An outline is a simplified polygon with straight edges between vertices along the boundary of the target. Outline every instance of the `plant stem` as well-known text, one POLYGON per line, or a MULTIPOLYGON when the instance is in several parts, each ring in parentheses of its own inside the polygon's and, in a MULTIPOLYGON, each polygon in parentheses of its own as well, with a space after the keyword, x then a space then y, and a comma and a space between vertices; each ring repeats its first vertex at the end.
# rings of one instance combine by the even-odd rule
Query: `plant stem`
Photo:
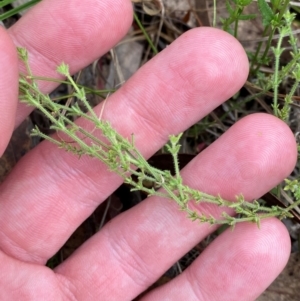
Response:
POLYGON ((150 46, 155 55, 158 54, 158 50, 157 49, 154 45, 150 37, 146 31, 144 27, 141 23, 136 13, 134 13, 134 18, 139 27, 144 35, 150 46))

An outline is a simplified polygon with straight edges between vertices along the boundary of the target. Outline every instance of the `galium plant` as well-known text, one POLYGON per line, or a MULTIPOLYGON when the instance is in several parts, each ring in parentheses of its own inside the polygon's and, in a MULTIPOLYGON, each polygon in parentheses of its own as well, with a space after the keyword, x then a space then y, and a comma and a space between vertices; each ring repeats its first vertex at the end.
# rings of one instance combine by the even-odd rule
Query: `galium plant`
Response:
POLYGON ((179 142, 181 135, 171 135, 170 140, 166 147, 174 159, 175 175, 171 175, 170 171, 165 171, 155 168, 148 163, 135 146, 134 141, 134 135, 129 139, 124 138, 114 130, 110 124, 95 113, 86 98, 85 90, 74 81, 69 73, 68 66, 64 64, 59 65, 56 71, 65 76, 74 90, 74 96, 78 101, 71 105, 63 104, 53 101, 48 95, 42 94, 37 85, 37 80, 32 73, 28 61, 28 52, 20 47, 18 51, 20 60, 24 63, 27 72, 20 75, 19 81, 20 93, 20 101, 39 109, 51 122, 51 128, 59 133, 55 137, 47 136, 36 127, 33 131, 32 135, 37 135, 78 156, 86 155, 104 162, 110 170, 121 176, 126 184, 130 184, 133 190, 142 190, 150 196, 154 195, 175 201, 178 205, 180 210, 184 211, 191 220, 212 224, 226 224, 232 226, 239 222, 255 222, 259 227, 261 219, 271 217, 285 218, 293 216, 289 211, 298 205, 299 201, 286 208, 282 208, 278 206, 267 207, 262 205, 257 201, 250 203, 246 201, 242 195, 238 195, 235 202, 224 200, 220 195, 214 196, 191 188, 184 184, 179 169, 178 154, 180 147, 179 142), (208 203, 233 210, 237 217, 233 217, 225 212, 218 218, 204 214, 191 206, 192 201, 197 204, 208 203), (90 132, 76 122, 77 117, 84 119, 93 125, 94 130, 90 132), (144 184, 145 180, 153 184, 153 188, 149 188, 144 184), (80 101, 83 107, 79 105, 80 101))
POLYGON ((267 94, 270 90, 273 97, 273 101, 272 105, 274 115, 285 121, 288 121, 291 105, 293 102, 293 97, 299 85, 300 79, 300 52, 297 46, 297 40, 294 35, 291 27, 296 15, 286 11, 280 22, 277 22, 277 17, 272 21, 272 25, 278 32, 278 38, 277 45, 270 48, 274 58, 274 72, 268 76, 258 72, 252 81, 254 83, 247 82, 248 85, 259 91, 246 98, 245 102, 249 101, 267 94), (290 39, 288 41, 291 49, 290 53, 291 57, 290 61, 283 67, 280 66, 280 60, 283 53, 286 49, 282 46, 283 40, 286 36, 290 39), (279 94, 278 91, 281 84, 288 79, 291 83, 292 82, 290 90, 284 97, 281 109, 278 102, 279 98, 279 94))
MULTIPOLYGON (((267 1, 265 0, 257 0, 257 4, 261 17, 264 28, 262 36, 267 38, 265 43, 260 42, 254 53, 248 53, 250 61, 250 73, 249 80, 245 85, 252 90, 259 91, 247 97, 244 102, 245 103, 265 95, 270 95, 273 99, 271 106, 273 110, 273 114, 288 123, 291 115, 291 106, 294 105, 294 96, 299 86, 300 80, 300 51, 297 44, 297 40, 293 32, 292 25, 295 20, 296 15, 290 12, 289 7, 292 4, 287 0, 282 1, 274 0, 267 1), (284 38, 288 38, 288 45, 290 57, 289 62, 282 66, 281 63, 281 58, 286 49, 283 45, 284 38), (279 89, 284 82, 289 82, 288 92, 284 95, 279 95, 279 89), (261 66, 271 66, 274 72, 268 75, 260 71, 261 66), (271 46, 276 34, 277 39, 276 46, 271 46)), ((241 0, 226 0, 226 6, 229 18, 222 20, 224 30, 230 32, 237 37, 237 31, 239 20, 250 20, 254 18, 254 15, 247 15, 243 14, 244 8, 255 1, 241 0)), ((294 205, 299 204, 300 198, 300 183, 298 177, 293 179, 286 179, 284 188, 294 200, 294 205)), ((300 150, 300 146, 298 141, 298 153, 300 150)))
MULTIPOLYGON (((28 55, 25 49, 18 48, 19 56, 26 68, 26 73, 20 75, 19 81, 21 101, 40 110, 51 122, 51 128, 57 132, 57 136, 47 136, 36 127, 33 131, 32 135, 37 135, 78 156, 88 155, 105 163, 109 169, 122 177, 125 183, 130 184, 133 190, 142 190, 150 196, 154 195, 175 201, 178 205, 180 210, 184 211, 190 219, 213 224, 227 224, 233 226, 237 223, 246 221, 255 222, 259 226, 261 219, 274 216, 279 218, 292 217, 291 210, 297 207, 300 203, 300 184, 299 179, 287 179, 284 189, 296 200, 286 208, 276 206, 266 207, 256 200, 252 203, 246 202, 242 194, 236 197, 236 202, 224 200, 220 195, 214 196, 193 189, 184 184, 179 171, 178 153, 180 148, 179 142, 181 135, 171 136, 166 148, 172 156, 174 162, 175 176, 171 175, 170 171, 163 171, 153 167, 145 160, 134 144, 134 135, 128 140, 116 132, 109 123, 101 119, 101 115, 97 117, 86 97, 86 93, 92 92, 89 88, 78 85, 69 74, 68 67, 64 64, 60 65, 56 70, 68 79, 63 82, 72 86, 74 92, 72 96, 79 101, 72 104, 57 102, 40 92, 37 84, 37 80, 52 80, 45 78, 36 77, 32 74, 28 61, 28 55), (209 203, 224 207, 224 213, 218 218, 205 215, 190 205, 194 203, 209 203), (90 132, 76 122, 76 118, 82 118, 91 123, 94 130, 90 132), (238 217, 232 217, 225 212, 225 208, 230 208, 238 217), (144 183, 152 183, 152 189, 144 183)), ((294 96, 300 81, 300 52, 297 46, 297 41, 292 30, 292 23, 296 16, 288 11, 291 4, 290 0, 225 0, 228 17, 220 18, 223 29, 238 38, 239 21, 250 21, 256 18, 261 18, 264 29, 262 35, 267 40, 259 42, 254 52, 248 54, 250 62, 250 74, 246 85, 253 93, 240 103, 245 104, 266 94, 273 96, 272 107, 274 115, 288 122, 290 117, 294 96), (288 37, 291 50, 291 60, 285 65, 281 66, 281 58, 284 51, 283 42, 285 37, 288 37), (288 93, 282 97, 279 93, 280 85, 288 80, 291 84, 288 93), (247 7, 256 2, 259 14, 247 13, 247 7), (260 71, 262 66, 273 66, 274 73, 267 75, 260 71), (275 35, 279 36, 275 47, 272 43, 275 35)), ((164 5, 162 0, 131 0, 135 3, 141 3, 145 12, 151 14, 155 11, 163 16, 164 5)), ((40 1, 41 0, 31 0, 24 5, 5 12, 0 17, 1 21, 40 1)), ((158 51, 150 36, 135 13, 135 20, 155 55, 158 51)), ((214 7, 213 26, 216 26, 217 15, 216 10, 217 2, 214 0, 214 7)), ((3 0, 0 7, 13 3, 15 0, 3 0)), ((231 108, 236 108, 239 104, 234 104, 231 108)), ((227 113, 219 119, 221 120, 226 117, 227 113)), ((161 19, 159 32, 163 23, 161 19)))

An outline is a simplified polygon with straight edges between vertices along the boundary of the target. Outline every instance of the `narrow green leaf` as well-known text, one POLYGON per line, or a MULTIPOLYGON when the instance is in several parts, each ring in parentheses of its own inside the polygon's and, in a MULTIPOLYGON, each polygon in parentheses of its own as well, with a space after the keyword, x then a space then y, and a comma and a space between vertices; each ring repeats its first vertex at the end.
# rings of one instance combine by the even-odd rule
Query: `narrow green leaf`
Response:
MULTIPOLYGON (((30 1, 8 11, 0 15, 0 21, 2 21, 12 16, 17 14, 22 11, 29 8, 37 3, 41 1, 42 0, 33 0, 31 1, 30 1)), ((2 4, 1 2, 0 6, 0 8, 2 4)), ((11 2, 13 2, 12 0, 11 2)))
POLYGON ((270 25, 271 22, 274 16, 274 14, 272 10, 266 1, 267 0, 259 0, 257 1, 259 10, 261 12, 263 25, 266 27, 266 26, 270 25))
POLYGON ((230 4, 229 0, 226 0, 226 4, 225 2, 226 8, 229 14, 232 14, 234 11, 230 4))
POLYGON ((1 8, 14 2, 16 0, 4 0, 0 1, 0 8, 1 8))

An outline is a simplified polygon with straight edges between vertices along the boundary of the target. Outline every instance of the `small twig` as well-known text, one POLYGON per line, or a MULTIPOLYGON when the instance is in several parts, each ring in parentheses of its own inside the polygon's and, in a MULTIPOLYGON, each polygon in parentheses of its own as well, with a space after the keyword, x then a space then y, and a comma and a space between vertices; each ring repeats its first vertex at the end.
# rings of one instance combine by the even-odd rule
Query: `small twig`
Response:
POLYGON ((111 196, 109 196, 109 199, 108 197, 106 205, 105 210, 101 219, 100 226, 99 224, 98 231, 103 227, 103 226, 105 222, 105 221, 108 211, 109 208, 111 203, 111 196))

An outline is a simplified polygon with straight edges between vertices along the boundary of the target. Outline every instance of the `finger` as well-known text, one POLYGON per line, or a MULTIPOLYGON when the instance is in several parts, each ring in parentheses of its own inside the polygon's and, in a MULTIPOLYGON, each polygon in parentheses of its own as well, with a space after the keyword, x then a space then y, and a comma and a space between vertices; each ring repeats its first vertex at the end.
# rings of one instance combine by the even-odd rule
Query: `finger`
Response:
MULTIPOLYGON (((232 36, 222 31, 210 28, 203 28, 187 32, 142 68, 117 92, 111 96, 106 105, 103 116, 104 120, 108 120, 119 133, 128 138, 134 133, 136 145, 145 157, 149 157, 164 145, 170 133, 179 133, 197 121, 239 89, 247 77, 248 61, 243 49, 232 36)), ((43 263, 57 251, 75 229, 92 213, 94 209, 118 187, 122 181, 118 176, 109 172, 103 164, 86 157, 78 158, 46 142, 35 149, 21 161, 4 184, 0 192, 1 201, 0 206, 0 246, 6 253, 23 260, 43 263), (12 225, 8 222, 12 219, 19 222, 12 225), (14 183, 18 185, 12 188, 14 183)))
POLYGON ((174 280, 150 293, 140 300, 142 301, 166 300, 207 301, 237 301, 241 300, 248 301, 253 301, 272 283, 282 270, 287 263, 290 253, 290 237, 284 225, 276 219, 271 219, 263 222, 260 230, 256 225, 247 223, 238 225, 233 231, 229 229, 214 241, 186 271, 174 280))
MULTIPOLYGON (((69 65, 72 74, 80 70, 104 54, 116 44, 127 32, 132 22, 132 5, 130 1, 118 0, 114 1, 104 0, 100 1, 96 0, 75 0, 71 1, 65 0, 44 0, 34 7, 17 22, 14 26, 9 29, 9 32, 16 45, 27 49, 29 53, 30 65, 34 75, 39 76, 57 78, 59 77, 56 71, 57 66, 63 62, 69 65)), ((16 124, 17 126, 32 109, 21 103, 18 107, 16 124)), ((57 84, 50 82, 43 82, 40 87, 44 93, 48 93, 52 91, 57 84)))
MULTIPOLYGON (((146 289, 162 274, 201 240, 217 228, 205 224, 193 223, 178 207, 175 203, 156 197, 150 197, 135 207, 117 217, 86 243, 72 256, 56 269, 57 273, 64 276, 73 286, 79 285, 82 289, 76 293, 77 300, 87 300, 83 297, 90 292, 95 292, 91 298, 101 295, 105 301, 113 290, 115 295, 114 300, 124 300, 124 292, 128 292, 128 300, 132 299, 146 289), (89 268, 93 269, 93 275, 85 279, 81 279, 82 271, 89 268), (111 283, 105 287, 103 283, 111 283)), ((276 185, 292 171, 297 158, 297 150, 293 135, 287 125, 273 116, 264 114, 255 114, 247 117, 238 122, 216 141, 201 153, 189 164, 182 170, 183 182, 190 186, 215 195, 219 195, 233 201, 236 195, 241 193, 249 200, 259 197, 276 185)), ((215 206, 199 206, 200 213, 217 217, 226 209, 215 206)))
POLYGON ((17 54, 16 49, 12 41, 7 33, 4 28, 0 27, 0 67, 6 72, 1 72, 0 77, 0 137, 1 135, 0 144, 0 156, 2 155, 7 145, 12 133, 14 127, 16 111, 18 95, 18 75, 17 54))

